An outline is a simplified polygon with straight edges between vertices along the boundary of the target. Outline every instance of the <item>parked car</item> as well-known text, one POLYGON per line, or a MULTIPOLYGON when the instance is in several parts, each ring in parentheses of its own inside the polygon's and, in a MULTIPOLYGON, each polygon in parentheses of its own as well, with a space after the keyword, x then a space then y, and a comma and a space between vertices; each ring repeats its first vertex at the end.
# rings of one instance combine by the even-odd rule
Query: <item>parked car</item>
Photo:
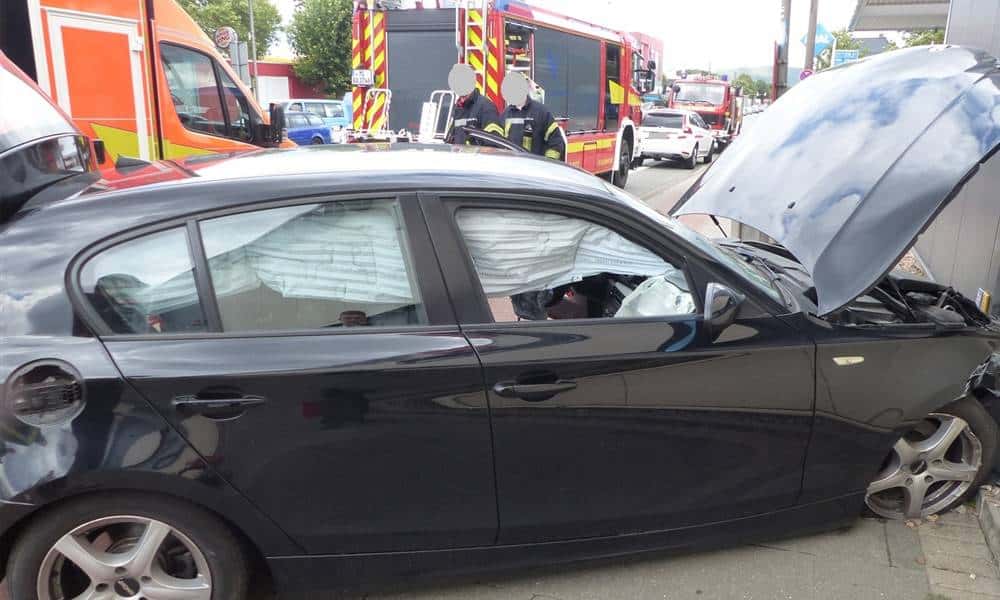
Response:
POLYGON ((343 100, 325 99, 294 99, 283 102, 286 112, 309 112, 319 117, 333 132, 333 143, 342 143, 344 139, 344 132, 351 127, 351 108, 348 93, 343 100))
POLYGON ((317 145, 334 143, 334 131, 328 126, 323 123, 322 119, 311 113, 305 112, 286 112, 287 136, 298 145, 317 145))
POLYGON ((681 161, 685 168, 694 169, 699 159, 709 164, 715 156, 715 145, 712 131, 697 112, 689 110, 671 109, 652 109, 643 118, 639 133, 639 146, 641 154, 637 160, 637 166, 642 164, 646 159, 662 160, 666 159, 681 161))
MULTIPOLYGON (((900 256, 1000 142, 998 72, 994 58, 965 48, 940 47, 900 50, 813 76, 786 95, 702 177, 675 209, 744 219, 782 244, 708 239, 586 172, 522 153, 438 145, 352 145, 276 150, 130 166, 113 181, 79 169, 23 187, 1 186, 0 279, 0 546, 12 598, 118 597, 243 599, 251 571, 282 593, 667 548, 677 549, 844 526, 866 505, 885 518, 925 517, 964 502, 995 463, 1000 325, 953 288, 889 272, 900 256)), ((23 120, 5 123, 0 162, 4 177, 24 182, 49 136, 23 120)), ((3 115, 27 112, 2 78, 3 115)))

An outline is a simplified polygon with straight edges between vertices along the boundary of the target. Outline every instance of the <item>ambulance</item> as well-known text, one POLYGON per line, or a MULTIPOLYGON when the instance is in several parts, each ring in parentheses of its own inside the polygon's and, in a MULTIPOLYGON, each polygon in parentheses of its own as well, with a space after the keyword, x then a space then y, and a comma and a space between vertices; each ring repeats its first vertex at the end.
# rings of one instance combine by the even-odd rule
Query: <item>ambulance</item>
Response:
POLYGON ((262 147, 293 146, 283 134, 283 112, 279 107, 265 115, 248 89, 194 20, 173 0, 1 0, 0 5, 0 49, 45 91, 87 137, 100 141, 96 154, 102 167, 138 160, 170 159, 200 154, 224 153, 262 147))

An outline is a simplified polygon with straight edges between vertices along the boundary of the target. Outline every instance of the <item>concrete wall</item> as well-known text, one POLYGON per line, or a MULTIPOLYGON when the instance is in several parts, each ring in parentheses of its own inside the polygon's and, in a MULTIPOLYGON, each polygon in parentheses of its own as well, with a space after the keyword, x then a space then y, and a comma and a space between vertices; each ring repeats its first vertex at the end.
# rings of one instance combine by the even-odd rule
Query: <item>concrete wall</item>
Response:
MULTIPOLYGON (((973 297, 980 287, 990 291, 994 295, 993 312, 1000 313, 1000 207, 1000 154, 985 164, 917 242, 916 248, 935 280, 951 285, 960 291, 973 297)), ((952 0, 945 40, 950 43, 982 48, 1000 57, 1000 3, 996 0, 952 0)))

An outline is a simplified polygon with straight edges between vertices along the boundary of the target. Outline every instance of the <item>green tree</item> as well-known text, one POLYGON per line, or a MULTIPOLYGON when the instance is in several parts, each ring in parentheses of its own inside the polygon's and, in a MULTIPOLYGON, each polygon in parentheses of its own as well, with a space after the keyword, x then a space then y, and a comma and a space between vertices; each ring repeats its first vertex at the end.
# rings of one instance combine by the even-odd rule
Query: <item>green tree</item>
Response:
MULTIPOLYGON (((832 33, 836 40, 835 46, 837 50, 861 50, 860 56, 864 56, 868 54, 867 50, 863 49, 861 42, 856 39, 845 29, 841 29, 833 32, 832 33)), ((816 66, 817 70, 828 68, 831 64, 833 50, 834 46, 824 49, 816 59, 816 66)))
POLYGON ((750 94, 755 91, 755 86, 753 78, 748 73, 741 73, 734 79, 733 84, 737 87, 743 90, 744 95, 750 94))
POLYGON ((929 29, 925 30, 907 32, 903 34, 904 44, 907 47, 919 46, 944 43, 944 29, 929 29))
MULTIPOLYGON (((236 31, 240 41, 249 42, 249 13, 247 0, 179 0, 180 5, 186 10, 204 31, 211 37, 218 28, 225 26, 233 27, 236 31)), ((254 25, 256 40, 256 58, 259 59, 266 55, 269 48, 275 41, 280 28, 281 18, 277 9, 270 0, 253 0, 254 16, 254 25)))
POLYGON ((755 79, 753 89, 758 96, 769 97, 771 92, 771 82, 763 79, 755 79))
POLYGON ((349 89, 351 68, 352 0, 300 0, 288 30, 290 45, 298 57, 295 67, 295 73, 309 84, 322 86, 327 94, 338 95, 349 89))

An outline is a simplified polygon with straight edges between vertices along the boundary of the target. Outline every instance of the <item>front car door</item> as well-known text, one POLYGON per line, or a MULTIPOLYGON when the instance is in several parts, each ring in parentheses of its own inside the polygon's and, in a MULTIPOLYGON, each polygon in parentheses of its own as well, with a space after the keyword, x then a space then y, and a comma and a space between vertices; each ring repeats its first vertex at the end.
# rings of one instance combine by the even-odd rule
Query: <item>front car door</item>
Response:
POLYGON ((813 343, 748 298, 736 323, 713 339, 700 315, 704 285, 719 272, 662 227, 610 206, 533 197, 424 197, 422 204, 462 328, 482 361, 493 422, 501 544, 536 542, 668 529, 768 512, 796 503, 813 410, 813 343))
POLYGON ((483 546, 495 541, 496 513, 489 422, 479 362, 455 322, 414 196, 310 198, 202 216, 98 248, 83 264, 78 278, 92 318, 108 351, 125 376, 219 473, 248 497, 311 555, 483 546))

